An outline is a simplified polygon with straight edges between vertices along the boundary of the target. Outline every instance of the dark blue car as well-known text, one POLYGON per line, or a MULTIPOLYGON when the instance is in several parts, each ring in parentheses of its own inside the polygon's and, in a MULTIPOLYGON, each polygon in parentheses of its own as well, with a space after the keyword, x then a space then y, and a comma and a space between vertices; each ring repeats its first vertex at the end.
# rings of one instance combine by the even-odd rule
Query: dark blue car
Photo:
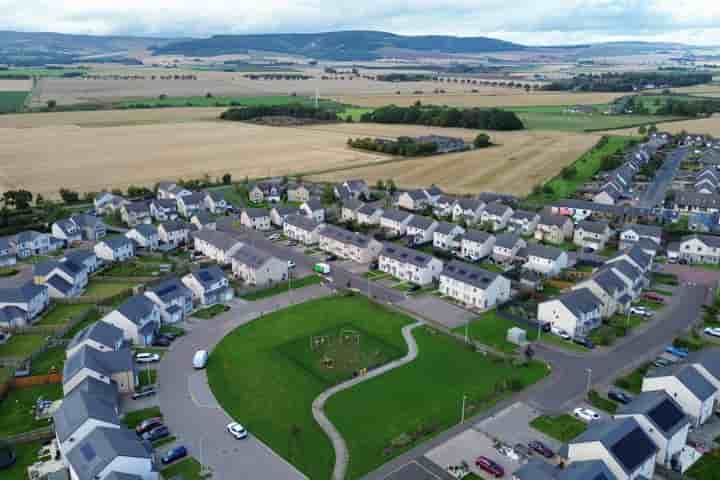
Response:
POLYGON ((185 446, 180 446, 172 449, 165 453, 161 458, 161 462, 164 464, 169 464, 186 456, 187 456, 187 450, 185 446))

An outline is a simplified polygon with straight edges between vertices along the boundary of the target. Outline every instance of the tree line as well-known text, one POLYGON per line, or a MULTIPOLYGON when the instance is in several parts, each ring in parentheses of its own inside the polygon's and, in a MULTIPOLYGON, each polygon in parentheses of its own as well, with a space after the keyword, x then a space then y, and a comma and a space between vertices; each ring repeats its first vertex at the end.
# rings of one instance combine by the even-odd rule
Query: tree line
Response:
POLYGON ((410 107, 400 107, 393 105, 380 108, 362 115, 361 121, 392 124, 408 124, 490 130, 521 130, 525 128, 522 122, 515 113, 498 109, 486 109, 476 108, 460 109, 452 107, 426 106, 417 103, 410 107))
POLYGON ((438 148, 436 144, 431 142, 420 142, 413 138, 409 137, 400 137, 395 141, 383 139, 366 137, 354 139, 349 138, 347 143, 350 147, 389 154, 410 157, 432 155, 436 153, 438 148))
POLYGON ((666 73, 658 72, 626 72, 622 73, 610 72, 601 74, 580 74, 570 79, 556 80, 546 85, 543 89, 553 91, 583 91, 606 92, 629 92, 644 89, 648 87, 659 88, 684 87, 703 84, 712 82, 713 77, 712 73, 695 72, 683 74, 671 72, 666 73))
POLYGON ((221 114, 220 118, 224 120, 235 121, 248 121, 263 117, 282 116, 305 119, 312 119, 326 121, 338 121, 337 113, 323 108, 316 108, 312 106, 306 106, 299 104, 290 104, 292 105, 274 106, 251 106, 240 108, 231 108, 221 114))

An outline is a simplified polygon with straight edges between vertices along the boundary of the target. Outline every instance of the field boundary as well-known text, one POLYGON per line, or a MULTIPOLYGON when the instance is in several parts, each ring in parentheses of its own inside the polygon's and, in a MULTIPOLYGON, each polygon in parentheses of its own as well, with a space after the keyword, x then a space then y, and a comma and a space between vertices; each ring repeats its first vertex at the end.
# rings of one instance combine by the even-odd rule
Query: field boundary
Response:
MULTIPOLYGON (((620 130, 624 130, 634 128, 638 128, 642 126, 646 126, 651 125, 651 123, 638 123, 636 124, 632 124, 621 126, 609 128, 587 129, 583 130, 583 132, 590 133, 607 132, 620 130)), ((706 118, 688 117, 683 118, 673 118, 653 123, 652 124, 659 125, 664 124, 680 122, 684 122, 702 120, 706 118)))

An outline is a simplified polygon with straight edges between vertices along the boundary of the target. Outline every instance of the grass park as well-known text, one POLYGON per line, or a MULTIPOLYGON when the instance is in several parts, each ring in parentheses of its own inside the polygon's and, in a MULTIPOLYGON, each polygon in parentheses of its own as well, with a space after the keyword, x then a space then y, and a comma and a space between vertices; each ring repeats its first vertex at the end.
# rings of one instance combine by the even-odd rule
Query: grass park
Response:
MULTIPOLYGON (((265 316, 263 320, 240 327, 228 335, 214 350, 208 365, 208 380, 215 396, 227 412, 310 478, 329 477, 334 461, 334 453, 329 441, 312 417, 311 402, 327 388, 368 368, 405 354, 407 348, 400 329, 411 322, 410 318, 388 310, 359 296, 345 296, 316 300, 265 316)), ((356 386, 331 398, 325 410, 348 443, 350 451, 350 478, 357 478, 417 443, 459 422, 458 410, 463 393, 469 396, 469 410, 488 407, 508 392, 505 388, 509 377, 515 390, 541 379, 548 371, 540 364, 519 368, 498 360, 480 356, 450 337, 428 329, 415 329, 414 335, 419 345, 419 357, 412 363, 356 386)))
MULTIPOLYGON (((467 329, 470 339, 474 340, 487 345, 505 353, 515 353, 519 347, 507 340, 507 331, 511 328, 519 326, 514 322, 498 315, 497 310, 490 310, 479 317, 471 321, 468 326, 461 326, 454 329, 455 332, 464 335, 467 329)), ((528 341, 534 341, 537 337, 537 331, 534 329, 529 329, 525 328, 528 341)))

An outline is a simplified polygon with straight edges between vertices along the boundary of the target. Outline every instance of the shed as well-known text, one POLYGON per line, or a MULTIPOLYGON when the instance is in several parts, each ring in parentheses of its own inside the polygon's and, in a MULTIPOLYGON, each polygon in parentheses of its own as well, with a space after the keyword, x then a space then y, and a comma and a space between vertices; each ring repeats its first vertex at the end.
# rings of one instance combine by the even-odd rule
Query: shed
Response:
POLYGON ((527 335, 526 331, 520 328, 516 327, 511 327, 513 328, 508 329, 507 336, 507 341, 516 345, 522 346, 527 344, 527 335))

